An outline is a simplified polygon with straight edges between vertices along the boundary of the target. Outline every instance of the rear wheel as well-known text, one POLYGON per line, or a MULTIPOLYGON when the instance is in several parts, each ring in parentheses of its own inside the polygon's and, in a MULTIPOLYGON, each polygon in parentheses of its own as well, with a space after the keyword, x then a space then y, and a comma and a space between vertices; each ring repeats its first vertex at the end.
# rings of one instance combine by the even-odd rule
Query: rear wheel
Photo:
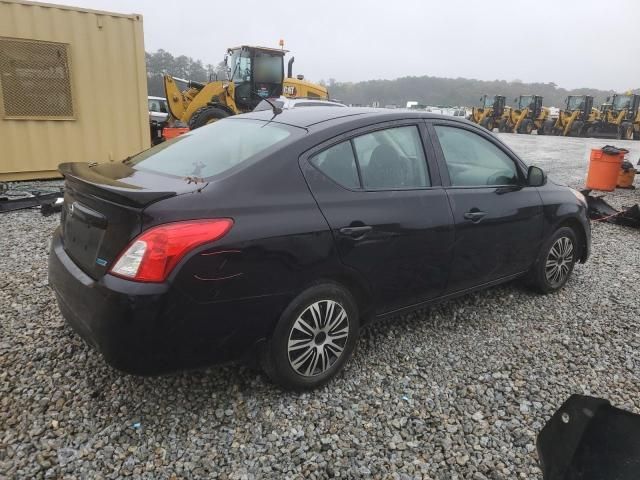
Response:
POLYGON ((359 323, 357 307, 351 295, 343 288, 335 284, 322 284, 311 287, 295 298, 283 313, 278 322, 271 338, 267 343, 263 364, 265 370, 273 381, 286 389, 301 390, 316 388, 326 383, 340 371, 354 350, 359 332, 359 323))
POLYGON ((562 288, 568 280, 572 272, 579 253, 576 235, 572 228, 566 227, 560 227, 545 243, 540 253, 536 262, 529 273, 529 279, 532 286, 540 292, 545 294, 554 292, 562 288))
POLYGON ((229 116, 228 112, 218 107, 211 106, 207 106, 199 109, 192 115, 190 119, 188 124, 190 129, 193 130, 214 122, 218 120, 229 116))

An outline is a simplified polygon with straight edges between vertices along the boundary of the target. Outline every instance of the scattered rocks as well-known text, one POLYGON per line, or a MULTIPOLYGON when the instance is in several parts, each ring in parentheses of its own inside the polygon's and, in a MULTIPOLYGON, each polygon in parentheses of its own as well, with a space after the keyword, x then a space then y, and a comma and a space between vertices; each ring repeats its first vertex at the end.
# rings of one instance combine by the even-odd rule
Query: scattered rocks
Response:
MULTIPOLYGON (((155 378, 139 378, 115 372, 64 323, 46 281, 49 240, 60 219, 29 210, 0 215, 2 266, 0 305, 0 478, 247 478, 376 478, 489 479, 540 478, 534 438, 554 411, 571 393, 590 393, 607 398, 615 405, 638 412, 640 408, 639 352, 637 287, 640 283, 639 232, 608 224, 593 224, 593 256, 587 265, 578 265, 567 287, 556 295, 538 296, 517 283, 496 287, 364 329, 357 352, 343 374, 321 390, 299 394, 283 392, 271 385, 263 374, 237 365, 155 378)), ((576 171, 583 179, 582 139, 504 135, 517 151, 526 150, 532 161, 578 186, 576 171), (561 144, 573 148, 568 156, 558 149, 561 144), (543 140, 549 149, 535 151, 543 140)), ((632 190, 606 196, 625 204, 640 202, 640 195, 632 190)))

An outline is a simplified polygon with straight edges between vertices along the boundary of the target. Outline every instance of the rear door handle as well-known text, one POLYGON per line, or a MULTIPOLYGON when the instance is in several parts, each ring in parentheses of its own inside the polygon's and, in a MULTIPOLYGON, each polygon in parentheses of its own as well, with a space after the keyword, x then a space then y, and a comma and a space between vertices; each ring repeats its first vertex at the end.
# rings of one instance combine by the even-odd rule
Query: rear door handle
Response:
POLYGON ((469 211, 464 214, 464 218, 473 222, 479 222, 482 218, 486 216, 487 214, 486 212, 478 211, 469 211))
POLYGON ((359 226, 357 227, 344 227, 339 230, 340 234, 353 238, 359 238, 364 236, 372 230, 372 226, 359 226))

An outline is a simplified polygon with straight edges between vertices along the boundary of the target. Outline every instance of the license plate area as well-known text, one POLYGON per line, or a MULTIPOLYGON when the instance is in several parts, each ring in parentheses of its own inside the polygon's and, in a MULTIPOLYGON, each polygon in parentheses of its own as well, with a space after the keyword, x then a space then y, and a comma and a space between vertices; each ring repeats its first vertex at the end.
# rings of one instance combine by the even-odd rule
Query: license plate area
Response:
POLYGON ((76 262, 79 266, 91 269, 95 266, 97 255, 100 249, 107 226, 107 221, 104 215, 76 201, 72 201, 68 206, 63 219, 64 237, 64 246, 66 251, 76 262))

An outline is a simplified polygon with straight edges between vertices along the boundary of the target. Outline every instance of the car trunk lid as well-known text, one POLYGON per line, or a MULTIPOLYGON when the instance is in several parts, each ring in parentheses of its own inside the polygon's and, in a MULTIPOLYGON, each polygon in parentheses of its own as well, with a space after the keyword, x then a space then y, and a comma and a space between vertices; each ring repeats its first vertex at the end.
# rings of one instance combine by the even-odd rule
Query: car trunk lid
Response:
POLYGON ((65 177, 65 200, 61 217, 62 239, 65 251, 84 272, 95 279, 104 275, 125 247, 142 230, 142 213, 145 207, 154 202, 184 193, 190 193, 204 185, 191 183, 183 179, 134 169, 124 163, 111 163, 92 165, 85 163, 66 163, 59 166, 59 170, 65 177))

